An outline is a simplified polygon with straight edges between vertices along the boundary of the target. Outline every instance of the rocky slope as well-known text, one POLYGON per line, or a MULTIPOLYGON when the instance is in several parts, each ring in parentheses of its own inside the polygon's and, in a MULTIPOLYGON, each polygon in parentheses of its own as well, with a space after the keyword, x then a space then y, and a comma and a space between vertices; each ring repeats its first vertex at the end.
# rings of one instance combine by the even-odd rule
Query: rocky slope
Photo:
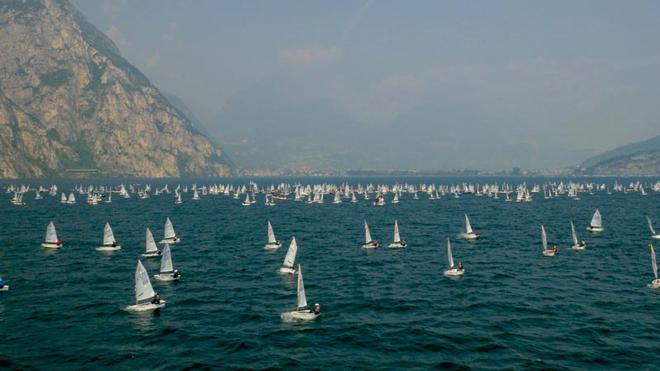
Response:
POLYGON ((91 24, 66 0, 1 0, 0 5, 0 121, 0 178, 35 177, 61 175, 67 170, 78 168, 94 168, 111 175, 146 177, 213 176, 229 174, 231 170, 222 151, 197 130, 183 113, 173 106, 145 76, 122 57, 113 42, 91 24))

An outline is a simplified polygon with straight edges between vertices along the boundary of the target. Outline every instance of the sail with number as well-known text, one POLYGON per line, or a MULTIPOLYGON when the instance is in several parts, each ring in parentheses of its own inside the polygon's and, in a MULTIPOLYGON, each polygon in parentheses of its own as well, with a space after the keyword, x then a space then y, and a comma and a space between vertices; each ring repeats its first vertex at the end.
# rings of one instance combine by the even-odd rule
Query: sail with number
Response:
POLYGON ((135 294, 136 304, 140 304, 150 302, 156 294, 155 293, 152 286, 147 272, 140 260, 138 260, 135 275, 135 294))

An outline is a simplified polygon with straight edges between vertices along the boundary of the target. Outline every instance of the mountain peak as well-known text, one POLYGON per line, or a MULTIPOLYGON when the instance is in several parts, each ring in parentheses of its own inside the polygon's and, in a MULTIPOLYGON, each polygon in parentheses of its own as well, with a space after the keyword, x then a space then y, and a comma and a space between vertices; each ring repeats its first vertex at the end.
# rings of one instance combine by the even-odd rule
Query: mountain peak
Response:
POLYGON ((60 174, 71 169, 95 169, 110 175, 146 177, 172 177, 202 175, 214 176, 227 174, 230 170, 223 152, 205 136, 195 129, 188 117, 169 102, 158 89, 136 68, 123 58, 115 44, 92 24, 67 0, 4 0, 0 5, 0 90, 0 166, 0 177, 35 177, 60 174))

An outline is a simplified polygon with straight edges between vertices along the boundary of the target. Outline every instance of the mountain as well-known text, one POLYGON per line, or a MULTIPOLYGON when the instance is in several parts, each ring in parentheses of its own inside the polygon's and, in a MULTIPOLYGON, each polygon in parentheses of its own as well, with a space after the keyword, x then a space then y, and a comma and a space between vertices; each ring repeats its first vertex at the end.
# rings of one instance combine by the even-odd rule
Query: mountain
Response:
POLYGON ((85 19, 68 0, 1 0, 0 5, 0 121, 0 178, 38 177, 62 175, 70 169, 95 169, 108 175, 146 177, 214 176, 230 174, 231 167, 223 151, 205 136, 182 110, 173 105, 142 73, 123 58, 114 43, 85 19))
POLYGON ((605 175, 660 175, 660 135, 650 139, 622 146, 588 159, 581 164, 581 172, 588 174, 605 175))

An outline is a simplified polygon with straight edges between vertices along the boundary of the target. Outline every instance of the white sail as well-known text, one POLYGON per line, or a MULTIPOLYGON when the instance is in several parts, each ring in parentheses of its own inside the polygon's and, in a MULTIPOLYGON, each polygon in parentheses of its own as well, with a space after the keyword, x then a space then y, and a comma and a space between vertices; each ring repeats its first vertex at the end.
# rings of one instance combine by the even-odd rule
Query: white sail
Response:
POLYGON ((652 224, 651 220, 647 215, 646 219, 647 218, 648 225, 651 233, 651 235, 656 235, 656 232, 652 224))
POLYGON ((164 227, 164 239, 171 239, 175 237, 177 237, 176 236, 172 223, 168 217, 166 220, 164 227))
POLYGON ((68 202, 71 203, 75 203, 76 201, 76 200, 75 196, 73 192, 71 192, 68 197, 68 202))
POLYGON ((393 242, 396 243, 400 243, 401 241, 399 230, 398 222, 399 221, 395 220, 394 231, 394 238, 393 242))
POLYGON ((449 268, 452 269, 454 268, 454 263, 451 246, 450 239, 447 239, 447 254, 448 258, 449 268))
POLYGON ((48 224, 45 238, 45 242, 48 243, 55 243, 59 240, 58 239, 55 227, 52 221, 48 224))
POLYGON ((161 274, 166 273, 172 273, 173 271, 173 265, 170 248, 168 244, 165 244, 162 251, 161 259, 160 272, 161 274))
POLYGON ((578 245, 578 239, 576 233, 575 227, 573 221, 571 221, 571 227, 572 237, 573 245, 576 246, 578 245))
POLYGON ((598 209, 596 209, 591 221, 590 226, 593 227, 601 228, 602 226, 602 218, 600 213, 598 209))
POLYGON ((543 225, 541 225, 541 231, 542 241, 543 249, 546 250, 547 248, 547 237, 545 229, 543 225))
POLYGON ((297 252, 298 247, 297 245, 296 238, 292 236, 292 239, 286 255, 283 264, 283 266, 289 268, 293 268, 297 252))
POLYGON ((139 259, 138 262, 135 274, 135 294, 136 304, 146 303, 150 301, 155 295, 155 293, 152 286, 147 272, 139 259))
POLYGON ((301 267, 299 263, 298 268, 297 289, 297 307, 299 308, 303 308, 307 306, 307 302, 306 297, 303 280, 303 277, 301 267))
POLYGON ((103 241, 103 245, 106 246, 110 246, 114 243, 116 242, 113 232, 109 223, 106 223, 106 224, 104 228, 103 241))
POLYGON ((268 244, 276 244, 277 241, 274 233, 273 228, 269 220, 268 222, 268 244))
POLYGON ((465 215, 465 224, 466 234, 472 234, 473 232, 473 228, 472 230, 471 224, 467 215, 466 213, 465 215))
POLYGON ((658 272, 656 259, 656 255, 652 244, 651 246, 650 244, 652 263, 652 267, 655 278, 656 279, 658 279, 658 272))
POLYGON ((365 219, 364 223, 365 233, 365 243, 368 244, 372 242, 372 238, 371 236, 369 227, 365 219))
POLYGON ((66 203, 67 201, 67 197, 65 193, 63 192, 61 195, 61 203, 66 203))
POLYGON ((157 253, 158 249, 153 236, 152 233, 149 228, 146 229, 145 238, 145 249, 147 254, 153 253, 157 253))

